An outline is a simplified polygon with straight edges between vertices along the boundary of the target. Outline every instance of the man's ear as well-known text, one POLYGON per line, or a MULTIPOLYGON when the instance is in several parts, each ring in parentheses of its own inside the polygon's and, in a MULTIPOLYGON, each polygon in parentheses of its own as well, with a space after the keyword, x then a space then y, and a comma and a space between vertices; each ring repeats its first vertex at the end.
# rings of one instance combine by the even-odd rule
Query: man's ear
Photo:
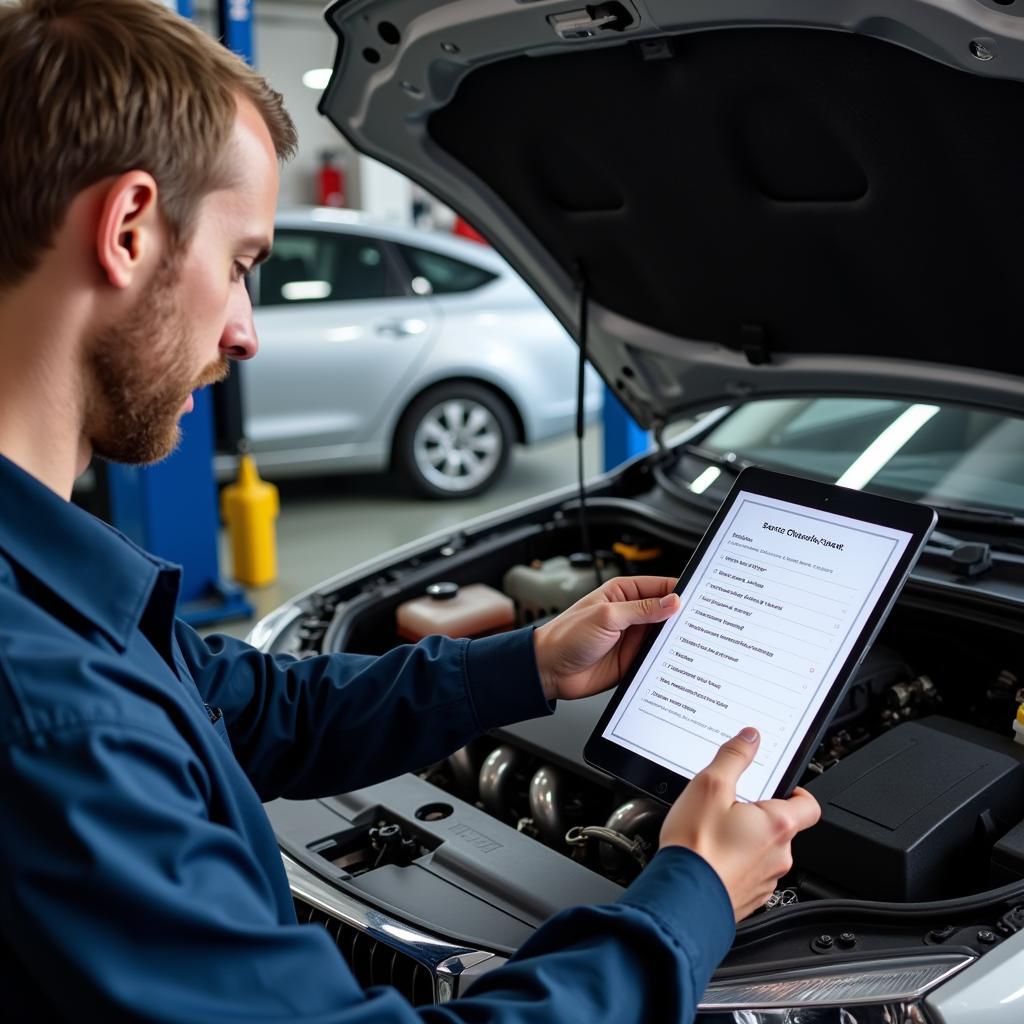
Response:
POLYGON ((104 275, 113 287, 121 289, 129 287, 142 272, 146 273, 165 243, 165 233, 159 211, 157 185, 152 176, 146 172, 137 170, 125 173, 112 181, 104 197, 96 230, 97 257, 104 275))

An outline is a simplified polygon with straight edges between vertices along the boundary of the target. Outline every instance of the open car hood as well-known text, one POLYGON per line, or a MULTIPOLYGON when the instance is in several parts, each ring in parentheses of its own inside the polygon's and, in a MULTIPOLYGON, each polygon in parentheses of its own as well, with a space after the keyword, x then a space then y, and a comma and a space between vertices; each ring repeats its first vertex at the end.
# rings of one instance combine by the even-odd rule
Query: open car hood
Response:
POLYGON ((1021 237, 1024 221, 1024 0, 619 0, 590 6, 555 0, 351 0, 332 5, 326 17, 340 39, 335 70, 320 107, 355 147, 408 175, 463 214, 509 260, 578 339, 582 294, 587 297, 587 350, 591 359, 641 424, 653 426, 700 406, 759 395, 868 394, 955 401, 1024 412, 1021 237))

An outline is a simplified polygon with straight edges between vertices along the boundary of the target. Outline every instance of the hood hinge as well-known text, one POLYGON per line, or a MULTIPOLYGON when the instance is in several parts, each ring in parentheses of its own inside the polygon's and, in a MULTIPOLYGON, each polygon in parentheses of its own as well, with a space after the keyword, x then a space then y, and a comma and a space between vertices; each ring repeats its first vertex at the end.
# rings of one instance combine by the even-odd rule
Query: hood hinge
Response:
POLYGON ((754 366, 762 365, 770 363, 771 359, 766 332, 762 324, 743 324, 740 329, 741 339, 741 348, 749 363, 754 366))

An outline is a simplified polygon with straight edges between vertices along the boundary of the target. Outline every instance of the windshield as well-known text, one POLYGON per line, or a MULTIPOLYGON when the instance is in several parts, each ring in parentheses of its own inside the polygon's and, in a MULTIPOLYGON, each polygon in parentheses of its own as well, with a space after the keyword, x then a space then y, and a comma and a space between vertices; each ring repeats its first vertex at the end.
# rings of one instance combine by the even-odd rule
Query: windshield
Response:
POLYGON ((766 467, 911 500, 1024 514, 1024 419, 953 405, 925 404, 883 399, 817 398, 754 401, 740 407, 714 427, 698 445, 718 455, 731 454, 766 467))

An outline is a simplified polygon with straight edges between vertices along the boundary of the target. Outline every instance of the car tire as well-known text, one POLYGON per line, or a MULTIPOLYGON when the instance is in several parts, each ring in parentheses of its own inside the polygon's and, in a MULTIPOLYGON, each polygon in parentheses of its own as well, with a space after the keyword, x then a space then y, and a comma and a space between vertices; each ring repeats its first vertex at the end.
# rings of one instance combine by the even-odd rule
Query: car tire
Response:
POLYGON ((472 382, 450 382, 432 387, 412 402, 401 419, 395 442, 395 465, 412 487, 423 496, 441 499, 465 498, 481 494, 494 484, 506 468, 516 436, 515 424, 505 399, 486 387, 472 382))

